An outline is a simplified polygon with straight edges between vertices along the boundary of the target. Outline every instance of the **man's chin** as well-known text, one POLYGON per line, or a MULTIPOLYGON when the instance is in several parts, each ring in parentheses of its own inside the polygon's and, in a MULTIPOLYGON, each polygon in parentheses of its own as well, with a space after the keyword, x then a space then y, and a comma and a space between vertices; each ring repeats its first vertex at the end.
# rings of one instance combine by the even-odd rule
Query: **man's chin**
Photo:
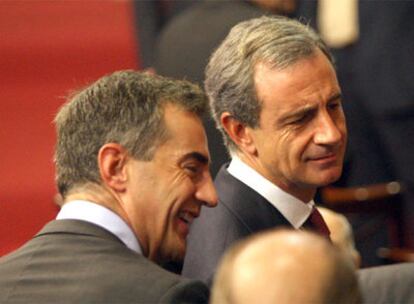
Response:
POLYGON ((319 183, 318 187, 322 187, 327 186, 337 181, 341 176, 342 170, 338 170, 335 172, 327 172, 324 174, 323 174, 322 178, 319 183))
POLYGON ((316 188, 318 188, 326 186, 331 184, 337 181, 341 176, 342 172, 342 168, 337 167, 335 168, 329 168, 329 170, 315 170, 309 171, 303 175, 303 184, 309 186, 316 188))
POLYGON ((182 263, 184 259, 186 250, 186 242, 181 241, 175 243, 168 247, 168 252, 164 253, 163 263, 182 263))
POLYGON ((184 250, 174 247, 173 250, 169 250, 169 252, 164 254, 164 256, 162 260, 159 264, 161 265, 161 267, 171 272, 175 273, 180 274, 182 269, 185 253, 185 247, 184 250))

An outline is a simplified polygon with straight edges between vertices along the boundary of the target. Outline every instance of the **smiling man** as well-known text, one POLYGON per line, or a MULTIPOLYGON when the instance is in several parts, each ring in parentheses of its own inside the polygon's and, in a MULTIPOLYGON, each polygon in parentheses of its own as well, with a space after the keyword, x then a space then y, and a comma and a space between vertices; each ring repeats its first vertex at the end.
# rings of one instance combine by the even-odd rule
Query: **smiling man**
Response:
POLYGON ((75 95, 60 110, 56 117, 57 133, 56 161, 57 185, 64 202, 56 220, 49 223, 26 245, 0 260, 0 302, 58 303, 62 302, 89 303, 200 303, 208 301, 208 288, 200 282, 188 280, 166 271, 157 265, 172 261, 182 261, 185 254, 187 233, 194 219, 199 216, 202 206, 214 207, 217 202, 216 194, 209 171, 209 155, 206 138, 200 117, 207 108, 206 96, 198 87, 189 83, 132 71, 121 71, 104 77, 75 95))
POLYGON ((220 257, 233 242, 256 232, 278 226, 283 226, 299 229, 311 229, 329 238, 329 230, 316 208, 313 199, 318 187, 330 184, 340 178, 346 144, 347 134, 345 119, 341 103, 341 92, 330 55, 324 43, 311 29, 297 21, 282 17, 262 17, 239 23, 234 27, 212 56, 207 67, 205 85, 217 126, 221 131, 232 160, 221 168, 215 180, 220 204, 213 210, 204 210, 189 235, 189 244, 183 270, 184 275, 210 282, 220 257))

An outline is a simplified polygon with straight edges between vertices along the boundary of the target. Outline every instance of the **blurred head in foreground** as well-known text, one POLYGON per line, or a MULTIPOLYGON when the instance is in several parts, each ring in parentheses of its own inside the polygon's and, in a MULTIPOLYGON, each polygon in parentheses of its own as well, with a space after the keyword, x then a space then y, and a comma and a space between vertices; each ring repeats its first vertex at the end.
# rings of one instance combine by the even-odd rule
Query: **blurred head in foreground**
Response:
POLYGON ((354 267, 348 258, 337 248, 323 238, 310 232, 289 230, 272 230, 249 238, 238 243, 227 252, 222 260, 214 280, 211 299, 212 304, 277 303, 360 303, 361 299, 354 267))

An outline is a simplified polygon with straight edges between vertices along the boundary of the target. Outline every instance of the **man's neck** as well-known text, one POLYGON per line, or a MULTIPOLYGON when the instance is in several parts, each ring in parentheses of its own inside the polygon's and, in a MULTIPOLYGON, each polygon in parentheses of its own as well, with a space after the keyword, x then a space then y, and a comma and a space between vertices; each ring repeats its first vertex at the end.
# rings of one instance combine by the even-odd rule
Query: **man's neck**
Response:
POLYGON ((93 202, 109 209, 119 215, 127 224, 131 226, 125 212, 122 207, 121 203, 115 194, 111 191, 100 185, 90 183, 77 187, 69 192, 65 197, 63 203, 64 204, 71 201, 78 200, 83 200, 93 202))
POLYGON ((142 252, 144 256, 147 256, 147 249, 143 245, 142 241, 136 231, 123 207, 122 201, 114 192, 109 189, 97 184, 88 184, 77 187, 72 190, 66 195, 64 199, 63 204, 70 201, 79 200, 89 201, 107 208, 115 213, 122 218, 122 219, 131 229, 140 243, 142 252))

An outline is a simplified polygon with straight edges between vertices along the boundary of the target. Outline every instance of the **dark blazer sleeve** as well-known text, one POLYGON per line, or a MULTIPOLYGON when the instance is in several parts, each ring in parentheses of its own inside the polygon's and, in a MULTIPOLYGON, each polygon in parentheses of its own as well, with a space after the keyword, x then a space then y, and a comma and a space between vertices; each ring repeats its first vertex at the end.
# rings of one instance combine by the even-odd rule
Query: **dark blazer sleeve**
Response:
POLYGON ((195 281, 185 280, 186 281, 181 281, 177 284, 171 287, 166 293, 160 300, 160 303, 175 303, 179 304, 179 303, 183 304, 200 303, 200 304, 204 303, 208 303, 209 297, 209 290, 206 285, 199 281, 195 281))

